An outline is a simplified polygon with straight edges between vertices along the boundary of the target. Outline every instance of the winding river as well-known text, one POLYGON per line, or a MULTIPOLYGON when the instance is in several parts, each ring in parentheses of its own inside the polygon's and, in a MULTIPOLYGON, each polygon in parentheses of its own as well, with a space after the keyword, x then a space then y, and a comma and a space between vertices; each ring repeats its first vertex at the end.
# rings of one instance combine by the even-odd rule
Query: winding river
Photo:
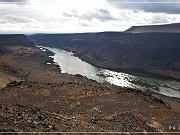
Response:
MULTIPOLYGON (((77 57, 71 52, 69 52, 62 50, 54 48, 46 47, 40 47, 41 51, 46 51, 46 49, 54 53, 54 56, 48 56, 53 58, 55 63, 59 65, 62 73, 66 73, 74 75, 79 74, 83 76, 85 76, 90 79, 96 80, 98 82, 102 83, 106 82, 117 86, 126 87, 137 89, 139 89, 143 91, 153 92, 167 96, 180 98, 180 82, 177 81, 164 78, 160 79, 160 78, 143 76, 137 76, 125 73, 112 71, 105 69, 97 68, 88 63, 84 61, 83 61, 77 57)), ((50 64, 52 63, 48 63, 46 64, 50 64)))

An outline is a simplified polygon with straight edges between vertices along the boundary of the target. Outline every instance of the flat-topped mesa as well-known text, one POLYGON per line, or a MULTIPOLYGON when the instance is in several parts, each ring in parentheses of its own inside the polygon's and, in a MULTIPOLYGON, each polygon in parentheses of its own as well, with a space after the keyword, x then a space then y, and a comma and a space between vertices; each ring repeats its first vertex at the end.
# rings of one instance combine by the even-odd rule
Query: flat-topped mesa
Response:
POLYGON ((162 33, 160 32, 165 33, 180 33, 180 23, 174 23, 172 24, 157 25, 153 25, 139 26, 133 26, 129 29, 124 32, 128 33, 149 33, 158 32, 162 33))
POLYGON ((33 42, 29 40, 27 36, 23 34, 1 34, 0 37, 0 46, 11 45, 15 45, 30 46, 28 47, 34 46, 33 42))

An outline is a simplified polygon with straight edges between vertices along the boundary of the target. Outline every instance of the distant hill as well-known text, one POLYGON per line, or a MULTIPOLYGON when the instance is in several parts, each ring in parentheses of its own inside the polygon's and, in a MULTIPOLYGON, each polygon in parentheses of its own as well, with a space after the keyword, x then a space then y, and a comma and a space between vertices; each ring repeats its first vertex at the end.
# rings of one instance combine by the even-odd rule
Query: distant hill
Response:
POLYGON ((0 34, 0 54, 4 54, 7 50, 7 48, 5 47, 10 46, 16 46, 18 45, 23 46, 27 46, 31 47, 29 46, 34 46, 34 43, 28 39, 26 35, 22 34, 0 34))
POLYGON ((146 71, 165 75, 173 77, 180 78, 180 44, 179 46, 180 40, 180 33, 134 33, 112 32, 103 32, 101 33, 95 33, 73 34, 44 34, 34 35, 30 36, 30 39, 39 45, 44 46, 59 48, 71 51, 73 52, 83 60, 88 62, 99 67, 110 69, 118 71, 124 71, 138 69, 146 71))
POLYGON ((33 42, 32 42, 28 39, 26 35, 22 34, 0 34, 0 46, 9 45, 23 45, 30 46, 34 46, 33 42))
POLYGON ((137 26, 133 26, 129 29, 124 32, 131 33, 143 33, 152 32, 156 32, 171 33, 180 33, 180 23, 173 23, 173 24, 157 25, 137 26))

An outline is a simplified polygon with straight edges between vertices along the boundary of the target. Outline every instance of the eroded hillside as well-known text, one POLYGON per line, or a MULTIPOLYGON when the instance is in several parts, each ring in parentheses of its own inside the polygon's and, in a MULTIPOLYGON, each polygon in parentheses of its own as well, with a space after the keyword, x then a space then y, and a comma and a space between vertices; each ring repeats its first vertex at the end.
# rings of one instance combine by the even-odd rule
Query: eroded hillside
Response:
POLYGON ((138 131, 145 132, 150 131, 154 132, 161 131, 178 131, 178 128, 174 130, 169 127, 172 126, 179 126, 180 117, 179 100, 157 95, 159 98, 152 97, 151 95, 140 92, 136 90, 118 87, 108 84, 102 84, 78 75, 74 76, 60 73, 59 68, 53 64, 49 65, 45 64, 48 62, 52 63, 52 59, 47 57, 53 53, 47 51, 43 53, 40 49, 33 45, 29 46, 25 44, 20 44, 5 45, 1 44, 3 48, 3 53, 0 54, 0 83, 1 87, 0 92, 0 132, 13 132, 26 131, 35 132, 60 131, 64 132, 81 131, 107 132, 138 131))

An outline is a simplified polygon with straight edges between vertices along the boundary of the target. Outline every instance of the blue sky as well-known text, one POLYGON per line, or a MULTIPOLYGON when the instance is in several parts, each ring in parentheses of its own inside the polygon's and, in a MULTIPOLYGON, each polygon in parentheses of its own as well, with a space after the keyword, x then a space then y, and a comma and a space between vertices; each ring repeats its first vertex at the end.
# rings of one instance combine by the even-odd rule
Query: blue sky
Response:
POLYGON ((134 25, 150 25, 171 23, 175 23, 180 22, 180 0, 172 0, 174 1, 166 0, 135 0, 73 0, 0 0, 0 33, 65 33, 88 32, 111 31, 123 31, 134 25))

